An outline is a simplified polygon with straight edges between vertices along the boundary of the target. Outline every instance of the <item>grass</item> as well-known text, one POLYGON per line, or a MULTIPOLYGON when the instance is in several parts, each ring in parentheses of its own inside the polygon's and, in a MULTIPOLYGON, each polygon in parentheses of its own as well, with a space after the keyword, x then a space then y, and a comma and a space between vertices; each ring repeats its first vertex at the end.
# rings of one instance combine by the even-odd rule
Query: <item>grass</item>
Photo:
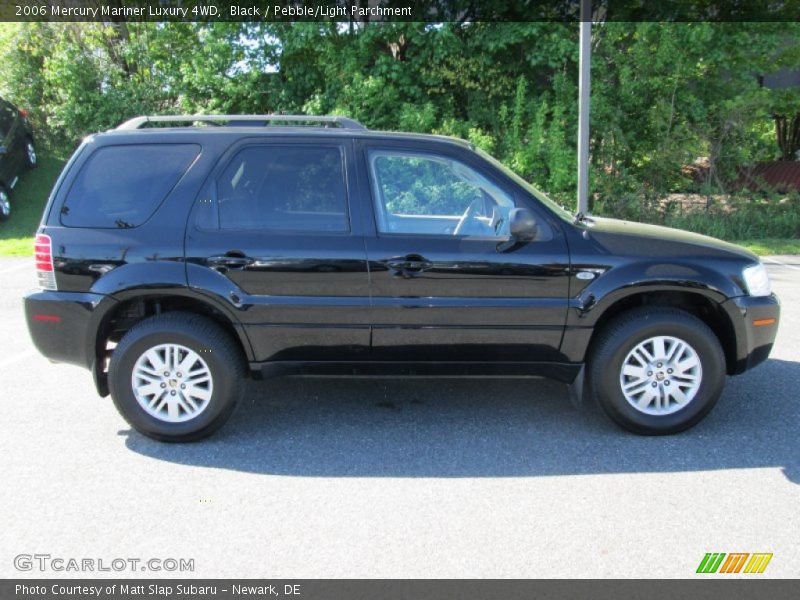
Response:
POLYGON ((11 215, 8 221, 0 223, 0 256, 31 256, 33 252, 33 235, 38 227, 49 194, 65 163, 65 158, 47 153, 40 153, 38 167, 23 174, 15 188, 11 193, 11 215))
POLYGON ((782 255, 800 254, 800 239, 773 239, 748 240, 736 241, 733 242, 746 248, 760 256, 771 255, 782 255))
MULTIPOLYGON (((37 228, 50 191, 65 163, 65 158, 59 154, 41 153, 38 167, 24 174, 12 194, 12 214, 9 220, 0 224, 0 256, 31 256, 33 252, 33 235, 37 228)), ((780 254, 800 254, 800 239, 774 237, 763 239, 741 239, 733 242, 761 255, 780 254)), ((725 232, 714 228, 726 224, 707 216, 703 218, 686 219, 666 224, 721 237, 725 232)), ((741 215, 743 221, 749 216, 751 221, 755 220, 752 215, 741 215)), ((768 219, 768 214, 760 217, 768 219)))

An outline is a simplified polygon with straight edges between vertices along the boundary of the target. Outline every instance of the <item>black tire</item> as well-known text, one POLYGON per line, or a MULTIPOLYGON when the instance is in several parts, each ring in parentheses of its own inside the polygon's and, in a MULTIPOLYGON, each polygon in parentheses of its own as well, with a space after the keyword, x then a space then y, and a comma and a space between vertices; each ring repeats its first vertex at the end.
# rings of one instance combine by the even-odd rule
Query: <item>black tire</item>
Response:
POLYGON ((29 170, 36 168, 38 164, 38 156, 36 153, 34 141, 29 137, 25 139, 25 168, 29 170), (32 150, 32 153, 29 149, 29 145, 32 150))
POLYGON ((0 222, 5 221, 9 219, 11 215, 11 208, 10 197, 7 190, 0 184, 0 222))
POLYGON ((726 372, 725 358, 718 339, 711 329, 697 317, 678 309, 668 307, 635 308, 622 314, 606 325, 593 346, 589 368, 589 390, 610 418, 623 428, 641 435, 666 435, 686 430, 695 425, 707 415, 716 403, 724 387, 726 372), (621 375, 624 361, 630 352, 639 344, 656 336, 670 336, 688 343, 695 352, 702 372, 695 396, 682 407, 676 403, 670 414, 648 414, 634 407, 626 398, 622 390, 621 375))
POLYGON ((225 330, 211 320, 195 314, 182 312, 171 312, 145 319, 129 330, 114 350, 109 367, 109 389, 116 408, 131 426, 144 435, 164 442, 188 442, 201 439, 212 434, 226 422, 244 393, 246 372, 244 358, 238 345, 225 330), (211 384, 210 398, 198 415, 181 422, 168 422, 148 413, 136 398, 132 377, 137 360, 148 350, 163 344, 176 344, 191 350, 201 357, 210 372, 211 384))

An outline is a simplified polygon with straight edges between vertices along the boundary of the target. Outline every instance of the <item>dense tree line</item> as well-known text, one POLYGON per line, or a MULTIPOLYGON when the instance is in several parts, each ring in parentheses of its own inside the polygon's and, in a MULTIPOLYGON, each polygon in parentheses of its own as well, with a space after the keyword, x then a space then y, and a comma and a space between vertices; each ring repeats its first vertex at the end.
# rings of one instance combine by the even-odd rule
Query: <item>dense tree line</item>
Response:
MULTIPOLYGON (((87 133, 109 128, 136 114, 201 112, 347 114, 371 128, 442 133, 466 138, 504 161, 524 177, 569 203, 574 198, 577 112, 578 25, 571 23, 262 23, 106 23, 7 23, 0 25, 0 94, 31 110, 35 122, 53 146, 68 146, 87 133)), ((672 192, 704 187, 723 192, 742 165, 794 155, 792 124, 800 111, 800 88, 770 89, 762 86, 760 76, 800 67, 800 23, 599 23, 593 27, 592 131, 591 136, 592 189, 620 214, 672 192), (700 182, 691 179, 684 169, 699 157, 708 159, 700 182)))

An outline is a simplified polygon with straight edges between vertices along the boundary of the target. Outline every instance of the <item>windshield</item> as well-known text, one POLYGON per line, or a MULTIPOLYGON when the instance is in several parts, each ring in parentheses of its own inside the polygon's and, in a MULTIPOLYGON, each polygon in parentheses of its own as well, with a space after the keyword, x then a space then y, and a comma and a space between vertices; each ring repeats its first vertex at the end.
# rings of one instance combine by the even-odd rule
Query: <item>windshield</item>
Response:
POLYGON ((544 193, 529 183, 499 161, 481 149, 475 148, 476 152, 507 175, 534 196, 555 214, 567 221, 572 222, 574 218, 573 214, 553 201, 544 193))

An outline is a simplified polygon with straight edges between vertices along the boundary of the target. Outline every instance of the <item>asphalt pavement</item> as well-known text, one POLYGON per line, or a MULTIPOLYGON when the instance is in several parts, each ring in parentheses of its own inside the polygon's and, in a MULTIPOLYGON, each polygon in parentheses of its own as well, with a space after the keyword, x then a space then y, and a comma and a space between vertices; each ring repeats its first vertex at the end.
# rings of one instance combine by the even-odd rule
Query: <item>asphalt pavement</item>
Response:
POLYGON ((726 391, 712 414, 692 430, 672 437, 644 438, 617 429, 594 405, 574 409, 562 384, 541 380, 280 379, 249 383, 247 399, 216 437, 192 445, 167 445, 148 440, 130 429, 109 400, 97 397, 88 370, 50 363, 33 350, 22 315, 21 295, 35 283, 31 259, 0 258, 0 577, 166 576, 311 578, 592 577, 691 577, 706 552, 769 552, 774 556, 762 577, 799 577, 800 566, 800 257, 771 257, 765 260, 783 305, 780 332, 770 360, 753 371, 728 380, 726 391), (192 572, 147 571, 95 571, 116 559, 193 559, 192 572), (92 559, 95 572, 52 571, 52 559, 72 560, 92 559), (49 570, 18 571, 27 562, 17 556, 45 554, 49 570))

